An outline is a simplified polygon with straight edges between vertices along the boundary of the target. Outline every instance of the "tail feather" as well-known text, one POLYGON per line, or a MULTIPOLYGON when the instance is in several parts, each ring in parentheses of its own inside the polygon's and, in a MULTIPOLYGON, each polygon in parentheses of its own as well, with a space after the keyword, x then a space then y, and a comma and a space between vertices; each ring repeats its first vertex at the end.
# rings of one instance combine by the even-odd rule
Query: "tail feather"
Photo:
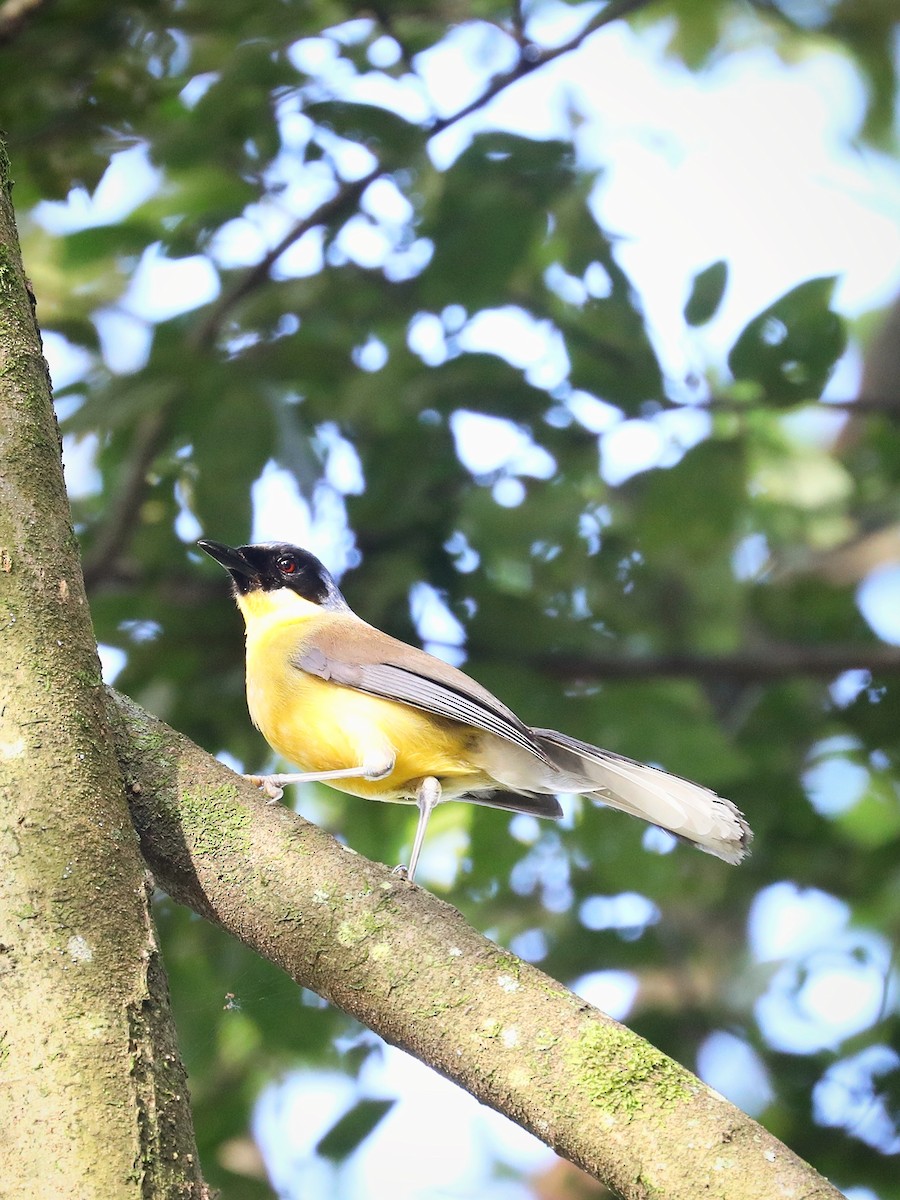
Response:
POLYGON ((501 789, 487 791, 466 793, 466 799, 471 803, 553 819, 560 819, 563 815, 563 810, 555 794, 512 792, 501 789))
POLYGON ((533 734, 560 775, 558 790, 583 794, 661 827, 692 843, 701 849, 735 865, 747 855, 752 832, 743 815, 732 803, 706 788, 660 770, 612 753, 552 730, 534 729, 533 734))

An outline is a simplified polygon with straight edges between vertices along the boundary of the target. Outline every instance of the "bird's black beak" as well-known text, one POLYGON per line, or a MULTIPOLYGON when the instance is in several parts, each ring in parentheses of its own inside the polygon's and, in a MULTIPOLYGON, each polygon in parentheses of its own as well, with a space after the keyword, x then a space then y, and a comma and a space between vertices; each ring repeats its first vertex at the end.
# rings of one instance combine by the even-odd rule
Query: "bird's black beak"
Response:
POLYGON ((198 541, 197 545, 205 552, 233 575, 239 575, 244 578, 258 581, 259 575, 258 569, 247 560, 240 550, 214 541, 204 539, 198 541))

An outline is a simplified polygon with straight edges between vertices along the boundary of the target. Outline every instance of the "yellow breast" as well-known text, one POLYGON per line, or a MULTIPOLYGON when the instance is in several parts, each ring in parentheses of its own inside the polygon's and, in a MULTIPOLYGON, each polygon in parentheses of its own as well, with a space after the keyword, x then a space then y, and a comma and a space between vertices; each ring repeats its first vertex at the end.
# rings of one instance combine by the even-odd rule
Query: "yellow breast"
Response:
POLYGON ((277 619, 248 621, 247 656, 247 698, 252 719, 268 742, 278 753, 306 773, 351 768, 380 755, 396 755, 395 767, 387 778, 375 781, 360 779, 336 780, 332 785, 351 794, 386 800, 414 799, 420 780, 429 775, 439 778, 451 794, 486 785, 490 782, 474 761, 481 739, 479 732, 461 724, 435 717, 407 705, 363 693, 303 672, 291 663, 315 629, 316 617, 303 615, 297 620, 285 620, 283 614, 277 619))

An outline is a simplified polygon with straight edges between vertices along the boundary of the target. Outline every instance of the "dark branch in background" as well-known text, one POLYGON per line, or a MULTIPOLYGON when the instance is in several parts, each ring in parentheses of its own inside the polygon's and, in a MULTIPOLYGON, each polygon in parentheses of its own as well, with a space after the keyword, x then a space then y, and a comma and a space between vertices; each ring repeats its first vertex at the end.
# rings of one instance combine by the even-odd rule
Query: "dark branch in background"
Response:
POLYGON ((113 568, 120 554, 130 539, 144 501, 150 468, 165 439, 171 402, 167 402, 140 420, 136 428, 130 457, 125 466, 124 478, 104 523, 94 539, 90 552, 84 559, 83 572, 86 589, 94 588, 113 568))
POLYGON ((525 44, 526 40, 525 28, 526 22, 522 0, 514 0, 512 6, 511 21, 514 35, 520 47, 525 44))
POLYGON ((448 117, 435 121, 428 131, 431 136, 440 133, 483 107, 507 87, 562 56, 579 48, 589 36, 605 26, 641 8, 646 7, 652 0, 612 0, 573 38, 557 47, 541 49, 532 43, 524 43, 518 62, 508 71, 494 76, 482 94, 462 109, 448 117))
POLYGON ((227 314, 246 296, 267 279, 270 270, 285 251, 305 234, 320 225, 324 224, 358 201, 368 186, 382 175, 385 169, 380 164, 360 179, 342 185, 333 197, 325 201, 313 212, 293 226, 287 234, 238 280, 235 286, 224 294, 192 337, 191 342, 199 349, 208 349, 213 343, 227 314))
POLYGON ((531 665, 550 676, 570 682, 596 683, 617 680, 639 680, 660 677, 683 677, 705 680, 727 679, 745 683, 756 682, 772 682, 793 677, 829 678, 849 670, 865 670, 875 674, 900 672, 900 646, 878 645, 835 645, 805 646, 794 644, 770 644, 725 655, 706 655, 687 652, 644 656, 631 658, 621 655, 581 655, 563 654, 543 655, 530 659, 531 665))
POLYGON ((680 402, 667 398, 650 402, 659 404, 670 410, 707 412, 713 415, 717 413, 741 414, 765 409, 790 413, 802 408, 815 405, 821 410, 860 415, 883 415, 893 419, 900 419, 900 395, 878 397, 869 395, 843 399, 824 399, 813 396, 801 399, 792 398, 785 400, 770 394, 757 399, 739 400, 728 397, 702 397, 695 401, 680 402))
MULTIPOLYGON (((115 574, 116 560, 131 538, 148 486, 148 473, 154 459, 164 443, 171 401, 164 404, 137 425, 131 458, 115 504, 95 540, 90 553, 84 561, 85 588, 92 590, 115 574)), ((366 176, 345 186, 302 221, 241 278, 235 287, 221 298, 191 337, 190 344, 194 349, 205 350, 211 347, 226 316, 239 301, 263 281, 278 258, 307 231, 327 221, 361 196, 367 186, 383 172, 379 166, 366 176)))
POLYGON ((396 42, 400 50, 400 60, 410 75, 415 73, 414 55, 409 46, 399 34, 395 27, 394 16, 391 12, 389 6, 382 3, 376 3, 369 6, 385 34, 396 42))

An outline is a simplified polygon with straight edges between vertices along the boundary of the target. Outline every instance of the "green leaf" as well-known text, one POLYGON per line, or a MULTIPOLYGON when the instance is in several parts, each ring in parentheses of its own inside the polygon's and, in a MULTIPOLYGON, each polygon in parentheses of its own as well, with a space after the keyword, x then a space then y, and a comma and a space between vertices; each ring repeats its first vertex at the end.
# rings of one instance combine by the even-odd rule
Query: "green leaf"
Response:
POLYGON ((704 324, 712 318, 721 303, 727 283, 728 267, 724 260, 719 260, 703 270, 695 276, 691 293, 684 310, 684 317, 689 325, 696 326, 704 324))
POLYGON ((387 167, 403 161, 408 169, 409 162, 425 145, 425 132, 396 113, 375 105, 337 101, 329 101, 306 105, 304 114, 318 124, 327 128, 345 138, 361 143, 376 152, 387 167))
POLYGON ((384 1117, 397 1102, 392 1099, 377 1099, 363 1098, 343 1115, 320 1140, 315 1147, 315 1152, 320 1156, 335 1161, 344 1161, 371 1134, 384 1117))
MULTIPOLYGON (((188 219, 199 220, 209 224, 239 215, 244 206, 252 202, 257 194, 256 189, 238 175, 204 159, 187 165, 168 169, 165 187, 139 207, 130 222, 159 223, 164 231, 170 231, 178 220, 188 219)), ((202 136, 202 130, 197 130, 198 138, 202 136)))
POLYGON ((471 310, 510 302, 512 285, 532 278, 544 265, 542 252, 548 236, 551 205, 572 186, 574 164, 571 145, 557 141, 537 142, 507 134, 479 135, 441 179, 423 222, 421 233, 434 241, 434 255, 422 278, 422 296, 427 307, 436 308, 456 302, 471 310))
POLYGON ((577 389, 582 389, 602 400, 615 404, 630 412, 636 411, 643 402, 658 399, 663 391, 662 374, 639 308, 629 289, 628 295, 614 294, 608 298, 592 299, 559 322, 565 339, 570 362, 570 384, 577 389))
POLYGON ((66 268, 78 269, 104 258, 122 255, 140 256, 155 236, 155 229, 148 223, 136 223, 125 222, 113 225, 95 226, 69 234, 63 240, 62 266, 66 268))
POLYGON ((710 3, 679 4, 672 15, 676 23, 673 28, 667 50, 670 55, 681 59, 694 70, 700 70, 715 51, 720 37, 724 14, 720 6, 710 3))
POLYGON ((818 397, 846 346, 846 329, 843 321, 830 307, 836 277, 823 277, 804 282, 791 290, 752 320, 740 335, 729 356, 728 364, 736 380, 751 380, 761 385, 766 399, 771 403, 788 405, 818 397))
POLYGON ((629 486, 639 497, 642 532, 641 549, 665 560, 681 561, 687 558, 694 564, 709 559, 718 559, 732 543, 746 481, 746 466, 742 447, 738 441, 712 441, 698 444, 673 467, 636 476, 629 486), (673 531, 677 531, 677 549, 673 554, 673 531))
POLYGON ((870 783, 864 794, 854 806, 837 817, 835 822, 854 842, 869 848, 876 848, 894 841, 900 836, 900 798, 894 781, 885 771, 870 774, 870 783))

